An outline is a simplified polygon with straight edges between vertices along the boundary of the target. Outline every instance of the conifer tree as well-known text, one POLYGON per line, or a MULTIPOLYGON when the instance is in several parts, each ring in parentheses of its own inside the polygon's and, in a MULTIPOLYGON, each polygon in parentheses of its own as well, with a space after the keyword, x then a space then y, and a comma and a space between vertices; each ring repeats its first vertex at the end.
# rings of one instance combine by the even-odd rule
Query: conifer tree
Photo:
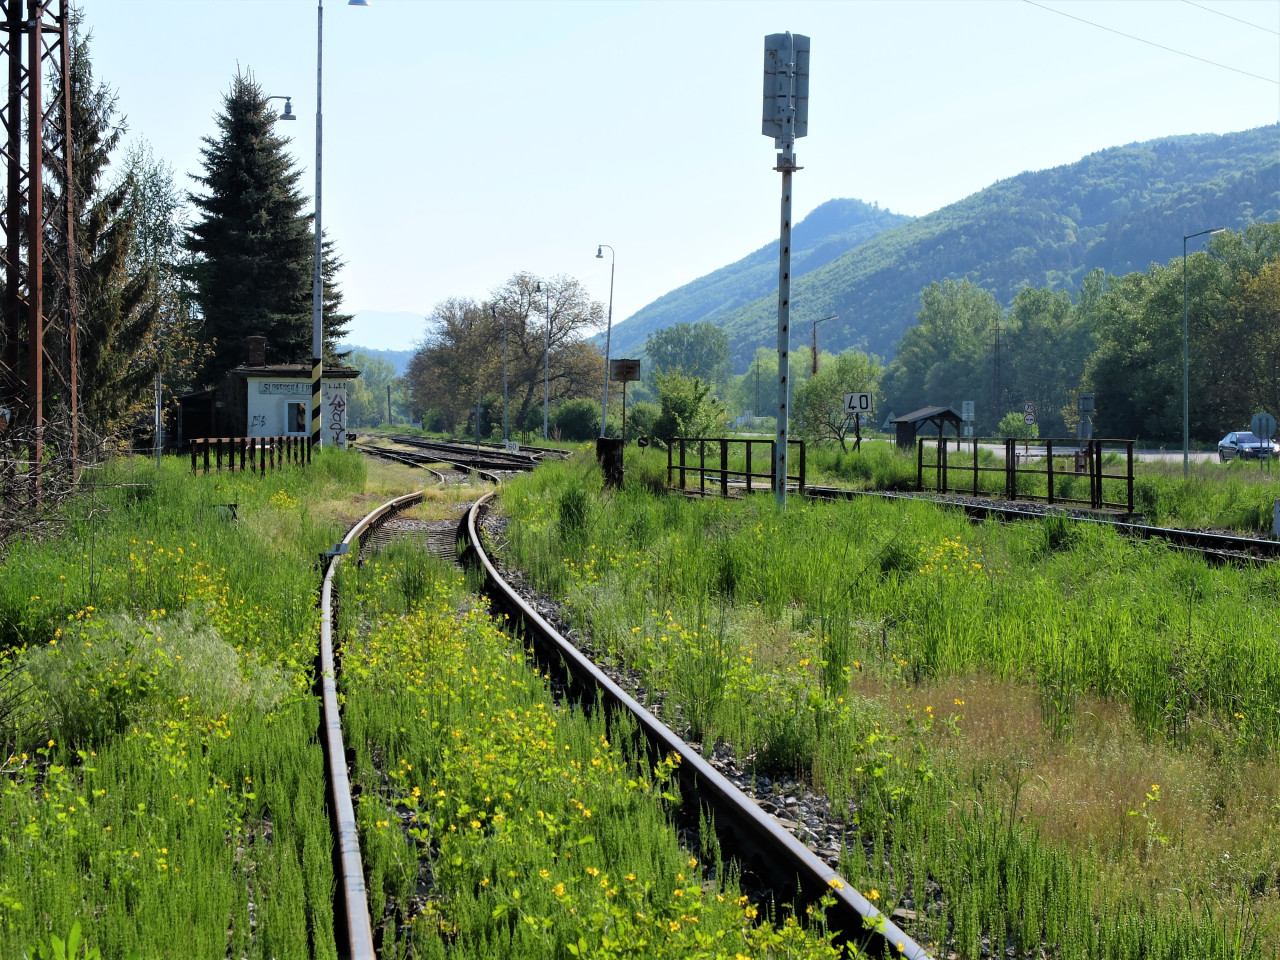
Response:
MULTIPOLYGON (((95 84, 89 50, 90 40, 74 23, 70 54, 72 162, 76 257, 75 293, 78 336, 78 375, 82 422, 90 437, 106 438, 120 434, 151 403, 147 389, 158 365, 154 347, 161 309, 154 265, 140 265, 135 257, 137 237, 135 210, 130 201, 137 184, 132 166, 112 182, 104 182, 112 157, 125 131, 114 91, 101 82, 95 84)), ((64 261, 65 235, 54 230, 45 238, 48 258, 46 296, 51 307, 59 310, 69 295, 65 277, 56 266, 64 261)), ((64 165, 51 163, 46 207, 68 190, 64 165)), ((62 97, 55 94, 49 157, 61 157, 63 149, 60 141, 62 97)))
MULTIPOLYGON (((305 199, 299 189, 300 173, 284 150, 288 141, 276 133, 274 111, 251 74, 237 73, 217 118, 218 136, 205 138, 202 153, 204 174, 191 176, 207 192, 188 195, 197 212, 197 220, 188 233, 186 247, 197 258, 190 271, 212 353, 204 371, 204 382, 211 385, 244 359, 244 338, 250 335, 266 336, 268 363, 305 361, 311 356, 312 312, 313 215, 303 212, 305 199)), ((326 245, 324 325, 328 359, 349 318, 338 313, 339 298, 332 278, 340 265, 326 245)))

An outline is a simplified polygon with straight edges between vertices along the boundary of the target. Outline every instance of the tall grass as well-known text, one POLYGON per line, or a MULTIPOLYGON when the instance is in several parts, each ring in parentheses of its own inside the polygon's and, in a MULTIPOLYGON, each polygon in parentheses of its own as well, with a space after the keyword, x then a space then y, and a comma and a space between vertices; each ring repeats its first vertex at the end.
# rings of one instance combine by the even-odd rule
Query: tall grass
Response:
POLYGON ((108 956, 336 957, 332 910, 333 876, 316 708, 310 694, 316 638, 317 553, 340 535, 340 526, 310 512, 328 497, 351 498, 365 483, 360 457, 326 450, 308 469, 289 469, 264 477, 228 474, 196 477, 178 460, 113 462, 86 473, 81 497, 66 505, 59 539, 13 542, 0 567, 0 645, 26 691, 9 716, 13 748, 0 767, 0 954, 17 957, 80 923, 86 946, 108 956))
POLYGON ((961 956, 977 956, 979 935, 1030 950, 1045 942, 1065 956, 1248 956, 1264 948, 1230 911, 1245 889, 1229 882, 1184 900, 1146 890, 1123 853, 1113 866, 1083 845, 1054 846, 1018 817, 1012 788, 1002 800, 935 759, 952 755, 956 720, 932 710, 893 712, 864 696, 868 677, 908 688, 979 674, 1036 691, 1046 734, 1070 744, 1089 704, 1116 704, 1151 739, 1235 763, 1274 755, 1280 739, 1280 652, 1274 644, 1280 613, 1280 580, 1274 568, 1210 568, 1197 558, 1123 540, 1105 529, 1069 527, 1061 517, 1024 525, 970 524, 963 516, 920 503, 791 504, 779 515, 769 495, 736 502, 656 496, 637 485, 596 499, 588 509, 584 532, 565 537, 554 505, 561 489, 593 487, 590 465, 550 466, 507 487, 508 562, 531 572, 542 588, 558 594, 601 655, 624 661, 705 741, 725 740, 766 769, 801 772, 841 804, 851 800, 872 856, 849 859, 851 875, 867 872, 873 888, 918 913, 928 901, 926 878, 936 875, 944 890, 920 925, 939 943, 950 937, 961 956))

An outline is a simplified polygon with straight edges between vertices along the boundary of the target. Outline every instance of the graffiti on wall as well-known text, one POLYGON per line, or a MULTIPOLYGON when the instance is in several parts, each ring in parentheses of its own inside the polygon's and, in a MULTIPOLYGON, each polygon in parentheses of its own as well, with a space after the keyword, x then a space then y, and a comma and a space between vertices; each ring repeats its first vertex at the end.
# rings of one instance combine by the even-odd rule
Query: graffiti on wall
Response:
POLYGON ((335 390, 327 404, 328 412, 327 422, 325 428, 331 435, 331 443, 339 447, 345 447, 346 435, 345 413, 347 406, 345 391, 339 392, 335 390))

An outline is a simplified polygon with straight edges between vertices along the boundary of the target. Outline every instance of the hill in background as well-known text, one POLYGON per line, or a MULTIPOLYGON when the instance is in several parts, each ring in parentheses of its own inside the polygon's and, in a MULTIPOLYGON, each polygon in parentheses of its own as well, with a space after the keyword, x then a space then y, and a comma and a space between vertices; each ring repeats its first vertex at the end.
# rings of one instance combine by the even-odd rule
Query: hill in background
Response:
MULTIPOLYGON (((836 200, 819 207, 797 227, 793 250, 792 323, 798 326, 835 313, 841 317, 824 328, 824 349, 857 347, 889 359, 902 333, 914 323, 921 289, 933 281, 969 279, 1007 303, 1025 286, 1072 289, 1095 266, 1118 275, 1181 256, 1183 235, 1219 225, 1239 229, 1251 222, 1280 220, 1280 124, 1237 133, 1170 137, 1099 151, 1071 164, 1011 177, 924 217, 909 219, 855 200, 836 200)), ((637 354, 649 332, 682 321, 710 320, 728 332, 735 370, 744 370, 758 347, 776 343, 776 240, 737 262, 671 292, 613 328, 614 355, 637 354)))

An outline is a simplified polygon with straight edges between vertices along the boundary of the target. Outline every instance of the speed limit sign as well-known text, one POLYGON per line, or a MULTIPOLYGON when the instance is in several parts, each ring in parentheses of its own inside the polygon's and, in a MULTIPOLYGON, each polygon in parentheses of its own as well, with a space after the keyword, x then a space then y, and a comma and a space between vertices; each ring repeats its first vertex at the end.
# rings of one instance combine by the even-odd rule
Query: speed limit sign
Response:
POLYGON ((1024 413, 1030 415, 1034 416, 1037 407, 1033 401, 1026 401, 1024 404, 1024 413))

